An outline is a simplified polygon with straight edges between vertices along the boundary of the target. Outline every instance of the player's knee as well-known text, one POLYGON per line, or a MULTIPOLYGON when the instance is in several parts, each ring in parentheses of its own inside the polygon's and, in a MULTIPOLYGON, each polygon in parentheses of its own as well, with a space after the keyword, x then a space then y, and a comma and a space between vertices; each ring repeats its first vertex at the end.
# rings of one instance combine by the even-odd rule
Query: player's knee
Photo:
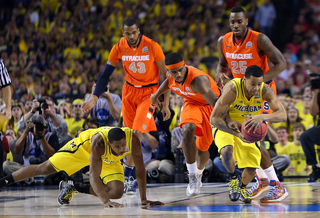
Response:
POLYGON ((48 175, 53 173, 56 172, 54 168, 52 166, 49 160, 45 161, 44 163, 37 165, 36 166, 36 175, 48 175))
POLYGON ((253 168, 247 167, 249 168, 246 168, 248 173, 251 175, 255 175, 256 169, 257 168, 253 168))
POLYGON ((189 124, 184 125, 182 129, 183 131, 183 139, 185 140, 189 140, 193 139, 196 128, 196 125, 192 123, 187 123, 189 124))
POLYGON ((231 146, 227 146, 222 149, 221 150, 221 154, 224 159, 227 160, 231 159, 233 155, 233 147, 231 146))
POLYGON ((124 186, 122 185, 118 185, 116 186, 112 186, 112 188, 109 188, 108 195, 111 199, 117 199, 121 198, 123 194, 124 186))

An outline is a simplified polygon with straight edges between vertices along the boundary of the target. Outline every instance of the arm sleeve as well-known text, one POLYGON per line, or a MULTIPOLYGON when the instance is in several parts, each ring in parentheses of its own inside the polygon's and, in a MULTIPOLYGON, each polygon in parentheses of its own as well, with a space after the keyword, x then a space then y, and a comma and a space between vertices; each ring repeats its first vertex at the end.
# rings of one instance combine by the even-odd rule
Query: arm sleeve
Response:
POLYGON ((56 134, 52 134, 50 137, 48 142, 50 146, 51 146, 56 150, 54 151, 58 151, 60 149, 58 136, 56 134))
POLYGON ((155 61, 159 61, 165 58, 165 56, 161 47, 157 42, 153 41, 152 42, 151 47, 152 45, 152 52, 154 56, 155 60, 155 61))
POLYGON ((153 131, 149 132, 149 134, 156 138, 156 139, 159 143, 159 135, 158 131, 153 131))
POLYGON ((0 59, 0 85, 1 87, 5 87, 11 85, 11 80, 10 78, 7 70, 2 59, 0 59))
POLYGON ((106 66, 103 72, 100 76, 96 84, 95 90, 94 93, 97 97, 101 97, 100 96, 104 91, 106 86, 107 86, 109 79, 115 68, 115 67, 112 66, 108 64, 106 64, 106 66))

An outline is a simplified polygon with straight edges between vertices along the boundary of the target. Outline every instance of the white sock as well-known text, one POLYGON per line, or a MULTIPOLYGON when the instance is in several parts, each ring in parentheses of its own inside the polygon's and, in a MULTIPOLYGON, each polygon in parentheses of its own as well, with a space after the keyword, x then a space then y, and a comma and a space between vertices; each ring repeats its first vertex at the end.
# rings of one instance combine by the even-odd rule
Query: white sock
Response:
POLYGON ((256 168, 256 173, 258 178, 260 179, 264 178, 268 178, 263 169, 261 167, 257 169, 256 168))
POLYGON ((279 181, 274 169, 273 165, 272 164, 269 168, 265 169, 264 170, 264 171, 267 176, 270 182, 272 180, 279 181))
POLYGON ((198 174, 201 175, 202 175, 202 174, 204 170, 205 169, 200 170, 199 168, 198 170, 198 174))
POLYGON ((190 164, 186 163, 188 172, 190 173, 188 174, 196 174, 198 172, 197 163, 195 162, 192 164, 190 164))

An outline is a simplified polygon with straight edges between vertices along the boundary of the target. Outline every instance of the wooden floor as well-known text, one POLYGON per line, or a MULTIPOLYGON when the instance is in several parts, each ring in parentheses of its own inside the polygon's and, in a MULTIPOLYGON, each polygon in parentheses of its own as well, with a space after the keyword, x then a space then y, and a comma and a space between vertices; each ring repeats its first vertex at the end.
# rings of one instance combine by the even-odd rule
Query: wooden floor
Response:
POLYGON ((119 218, 124 217, 160 217, 177 218, 186 217, 190 218, 221 217, 246 217, 250 218, 263 217, 281 218, 279 217, 302 218, 308 217, 313 218, 320 217, 320 183, 307 183, 305 178, 300 180, 290 181, 284 183, 291 196, 279 204, 260 204, 258 200, 253 200, 251 204, 247 205, 239 202, 231 202, 228 197, 227 188, 226 183, 211 183, 203 184, 200 195, 193 199, 188 199, 185 193, 187 184, 166 184, 148 185, 147 196, 149 200, 159 200, 165 202, 166 206, 146 208, 141 208, 139 195, 125 196, 116 201, 125 205, 125 208, 117 209, 108 209, 103 207, 103 205, 97 197, 83 194, 76 195, 69 206, 60 206, 56 200, 59 192, 57 186, 50 186, 21 188, 13 187, 5 188, 0 194, 0 217, 53 217, 91 217, 95 216, 100 217, 115 217, 119 218))

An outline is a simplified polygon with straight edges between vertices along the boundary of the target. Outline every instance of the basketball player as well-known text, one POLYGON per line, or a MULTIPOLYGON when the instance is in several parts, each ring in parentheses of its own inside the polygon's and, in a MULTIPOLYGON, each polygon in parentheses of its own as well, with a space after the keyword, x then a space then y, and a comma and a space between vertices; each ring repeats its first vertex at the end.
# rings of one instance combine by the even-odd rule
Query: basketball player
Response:
MULTIPOLYGON (((218 39, 219 61, 217 72, 216 81, 220 88, 223 86, 222 79, 225 75, 228 69, 228 64, 230 67, 234 78, 243 78, 246 68, 251 65, 256 65, 263 69, 264 74, 264 82, 270 86, 276 95, 276 87, 275 83, 272 79, 275 77, 286 68, 286 62, 280 51, 275 47, 267 36, 261 33, 251 30, 247 28, 248 20, 246 13, 242 7, 236 6, 231 11, 229 19, 230 25, 232 32, 226 34, 218 39), (275 65, 270 69, 268 68, 267 57, 275 65)), ((268 180, 265 180, 260 180, 263 178, 267 178, 270 180, 278 180, 273 166, 271 160, 269 152, 262 145, 261 150, 262 161, 261 159, 261 166, 257 171, 259 185, 255 185, 249 192, 252 197, 256 197, 260 194, 264 187, 269 187, 268 180), (262 181, 265 181, 266 184, 262 184, 262 181)), ((266 101, 264 101, 262 113, 272 113, 272 111, 266 101)))
POLYGON ((155 202, 146 200, 146 173, 142 157, 140 141, 130 128, 101 127, 97 129, 89 129, 83 132, 76 138, 70 141, 45 162, 39 165, 30 165, 19 170, 1 179, 0 180, 0 187, 32 177, 40 175, 47 175, 64 170, 69 176, 86 166, 90 165, 90 185, 75 187, 65 182, 62 185, 58 201, 61 205, 68 204, 72 197, 73 193, 77 191, 82 193, 91 194, 99 197, 105 207, 123 207, 123 205, 111 201, 110 199, 118 199, 123 195, 124 183, 124 179, 123 168, 120 161, 122 158, 131 153, 137 169, 137 178, 139 186, 141 201, 142 205, 163 205, 163 202, 155 202))
MULTIPOLYGON (((109 79, 115 68, 119 59, 121 59, 125 73, 125 79, 126 81, 123 87, 122 102, 122 110, 124 125, 134 130, 140 141, 143 133, 157 130, 154 120, 150 117, 146 117, 150 104, 150 95, 158 89, 159 75, 159 69, 166 79, 166 69, 164 59, 165 57, 159 44, 141 34, 137 24, 134 20, 128 19, 123 22, 123 36, 117 44, 113 46, 109 56, 108 61, 102 74, 98 79, 94 93, 90 97, 88 101, 82 105, 83 112, 86 113, 94 106, 100 96, 104 91, 109 79)), ((127 158, 125 173, 127 177, 131 176, 126 172, 132 172, 133 166, 131 155, 130 154, 127 158)), ((165 104, 162 111, 164 114, 164 121, 170 118, 169 104, 165 104)), ((169 92, 165 94, 165 99, 169 99, 170 94, 169 92)))
MULTIPOLYGON (((244 79, 236 78, 227 83, 223 90, 223 92, 211 114, 211 124, 216 127, 213 131, 215 143, 222 157, 223 164, 232 177, 229 186, 230 190, 229 197, 231 201, 237 201, 238 199, 246 203, 250 203, 251 199, 246 190, 246 186, 253 178, 255 174, 256 168, 259 168, 261 159, 260 142, 255 143, 251 143, 247 141, 239 130, 243 122, 249 117, 252 119, 244 126, 250 131, 254 132, 262 122, 282 122, 286 120, 286 112, 282 104, 276 97, 272 89, 268 85, 263 82, 264 73, 262 69, 254 64, 246 68, 244 79), (274 112, 270 114, 261 114, 264 99, 266 100, 274 112), (244 168, 242 175, 241 183, 235 169, 235 163, 240 168, 244 168)), ((285 199, 288 195, 286 190, 279 181, 271 180, 270 183, 275 186, 271 189, 277 189, 277 193, 270 191, 269 195, 259 200, 262 202, 275 202, 274 195, 282 196, 276 199, 279 201, 285 199)))
POLYGON ((220 95, 220 91, 212 78, 202 71, 190 66, 185 65, 183 58, 179 53, 169 53, 164 60, 169 73, 168 77, 162 84, 158 90, 151 97, 151 102, 153 106, 160 95, 170 89, 178 95, 182 96, 186 101, 181 109, 180 124, 183 133, 182 148, 185 156, 187 168, 189 173, 189 182, 186 193, 189 198, 200 193, 202 173, 209 158, 209 148, 213 140, 212 133, 212 129, 210 123, 210 116, 217 99, 220 95), (198 136, 195 143, 194 141, 194 135, 198 136))

